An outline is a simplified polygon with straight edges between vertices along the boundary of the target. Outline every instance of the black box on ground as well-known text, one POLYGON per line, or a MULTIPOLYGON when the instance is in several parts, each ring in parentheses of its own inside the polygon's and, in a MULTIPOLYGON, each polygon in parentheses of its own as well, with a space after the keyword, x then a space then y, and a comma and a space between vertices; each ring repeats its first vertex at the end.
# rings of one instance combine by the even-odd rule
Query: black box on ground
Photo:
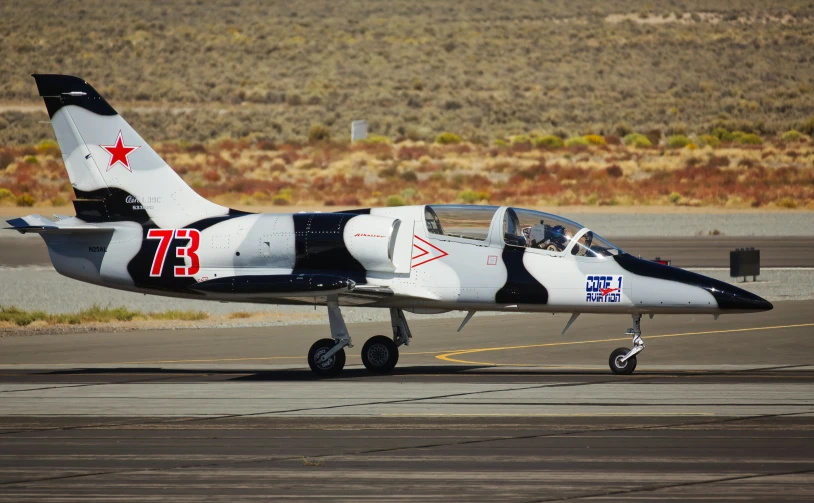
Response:
POLYGON ((744 277, 744 282, 747 276, 753 276, 753 281, 756 280, 756 276, 760 274, 760 251, 753 248, 739 248, 730 252, 730 277, 744 277))

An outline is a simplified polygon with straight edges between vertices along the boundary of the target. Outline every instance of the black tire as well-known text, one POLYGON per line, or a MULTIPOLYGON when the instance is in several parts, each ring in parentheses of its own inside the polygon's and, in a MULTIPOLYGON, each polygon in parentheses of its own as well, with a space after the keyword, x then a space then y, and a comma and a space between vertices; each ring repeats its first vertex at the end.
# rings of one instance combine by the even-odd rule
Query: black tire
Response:
POLYGON ((372 373, 383 374, 391 372, 398 362, 399 356, 399 351, 397 346, 393 340, 385 336, 377 335, 367 340, 362 349, 361 355, 364 366, 372 373))
POLYGON ((326 339, 317 340, 310 348, 308 356, 308 362, 311 369, 318 377, 334 377, 340 374, 344 367, 346 359, 344 348, 335 353, 325 362, 317 362, 318 358, 334 347, 337 342, 333 339, 326 339))
POLYGON ((636 356, 633 356, 626 361, 620 366, 619 359, 629 352, 629 349, 625 348, 618 348, 612 352, 609 358, 609 366, 613 373, 619 375, 629 375, 635 370, 637 363, 636 356))

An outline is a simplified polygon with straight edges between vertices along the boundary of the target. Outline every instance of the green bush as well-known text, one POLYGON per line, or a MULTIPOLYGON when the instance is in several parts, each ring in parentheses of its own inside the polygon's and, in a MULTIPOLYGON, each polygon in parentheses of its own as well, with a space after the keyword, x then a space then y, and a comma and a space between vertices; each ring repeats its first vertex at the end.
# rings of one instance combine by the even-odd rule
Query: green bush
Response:
POLYGON ((668 138, 667 143, 670 148, 682 148, 688 146, 693 142, 689 138, 684 135, 673 135, 668 138))
POLYGON ((364 139, 358 140, 359 143, 374 144, 392 144, 392 140, 386 136, 373 134, 368 136, 368 137, 364 139))
POLYGON ((458 199, 468 204, 472 204, 476 203, 480 201, 488 200, 490 195, 485 192, 479 192, 471 190, 463 190, 458 195, 458 199))
POLYGON ((509 146, 509 142, 506 141, 506 140, 498 138, 494 140, 494 145, 498 147, 507 147, 509 146))
POLYGON ((80 311, 78 315, 82 321, 100 321, 104 322, 109 321, 131 321, 137 316, 141 315, 141 313, 137 311, 132 311, 123 306, 114 308, 107 307, 103 308, 96 304, 91 307, 80 311))
POLYGON ((562 139, 556 136, 552 135, 545 135, 547 136, 536 137, 532 138, 532 146, 550 149, 555 149, 564 147, 564 143, 562 139))
POLYGON ((602 146, 606 145, 606 140, 601 135, 590 134, 583 137, 589 144, 593 145, 602 146))
POLYGON ((511 139, 511 143, 514 144, 520 144, 531 143, 532 141, 531 137, 528 135, 524 134, 520 134, 520 135, 513 136, 511 139))
POLYGON ((762 139, 757 134, 751 133, 747 133, 740 131, 736 131, 732 133, 733 140, 739 143, 744 144, 750 144, 755 145, 762 144, 762 139))
POLYGON ((565 140, 565 146, 568 147, 589 146, 591 144, 583 137, 572 137, 565 140))
POLYGON ((66 200, 63 197, 59 196, 55 196, 55 197, 51 199, 51 202, 52 206, 58 207, 60 206, 64 206, 68 204, 66 200))
POLYGON ((632 146, 636 148, 641 148, 652 147, 652 144, 648 137, 642 134, 636 133, 630 133, 624 137, 623 142, 624 140, 625 145, 632 146))
POLYGON ((24 161, 29 164, 39 164, 39 162, 38 158, 34 155, 28 155, 24 157, 24 161))
POLYGON ((47 139, 41 141, 36 145, 36 149, 40 154, 53 156, 57 156, 61 155, 60 149, 56 141, 47 139))
POLYGON ((462 140, 458 135, 450 132, 443 132, 436 137, 435 142, 442 145, 456 144, 461 142, 462 140))
POLYGON ((613 131, 614 134, 620 137, 625 137, 635 132, 633 130, 627 123, 619 122, 614 126, 613 131))
POLYGON ((386 202, 386 206, 390 207, 405 206, 406 202, 402 196, 398 195, 392 195, 387 198, 386 202))
POLYGON ((678 203, 679 202, 681 198, 680 194, 676 192, 672 192, 669 196, 669 201, 674 204, 678 203))
POLYGON ((718 127, 713 130, 711 134, 722 142, 730 142, 734 140, 733 134, 726 129, 722 127, 718 127))
POLYGON ((801 124, 799 129, 803 133, 810 136, 814 136, 814 115, 812 115, 801 124))
POLYGON ((0 322, 10 322, 20 326, 26 326, 37 320, 46 318, 47 314, 41 311, 30 312, 21 310, 13 306, 7 308, 3 307, 0 307, 0 322))
POLYGON ((32 195, 28 193, 24 193, 16 198, 16 205, 20 207, 32 207, 36 203, 36 199, 32 195))
POLYGON ((700 143, 714 148, 718 147, 720 144, 720 140, 716 137, 712 135, 703 135, 699 137, 700 143))
POLYGON ((330 140, 331 136, 331 132, 329 128, 321 124, 315 124, 311 126, 309 131, 308 138, 309 142, 313 142, 324 141, 330 140))
POLYGON ((0 307, 0 322, 10 322, 20 326, 26 326, 36 321, 42 320, 49 324, 69 324, 73 325, 85 323, 98 322, 104 323, 116 321, 131 321, 137 318, 141 318, 165 320, 182 320, 189 321, 200 320, 208 318, 209 314, 205 312, 189 310, 188 311, 172 310, 161 312, 153 312, 146 315, 139 311, 134 311, 124 307, 103 307, 96 304, 75 314, 49 314, 43 311, 27 311, 14 307, 0 307))
POLYGON ((13 202, 16 201, 16 196, 9 190, 5 188, 0 188, 0 204, 13 202))
POLYGON ((779 199, 776 203, 778 206, 789 209, 795 209, 799 207, 797 201, 790 197, 786 197, 779 199))
POLYGON ((784 133, 781 137, 782 141, 787 142, 795 142, 799 141, 803 138, 803 134, 800 132, 795 130, 791 130, 784 133))
POLYGON ((209 313, 195 310, 168 310, 163 312, 152 312, 148 314, 150 319, 165 320, 199 321, 209 318, 209 313))

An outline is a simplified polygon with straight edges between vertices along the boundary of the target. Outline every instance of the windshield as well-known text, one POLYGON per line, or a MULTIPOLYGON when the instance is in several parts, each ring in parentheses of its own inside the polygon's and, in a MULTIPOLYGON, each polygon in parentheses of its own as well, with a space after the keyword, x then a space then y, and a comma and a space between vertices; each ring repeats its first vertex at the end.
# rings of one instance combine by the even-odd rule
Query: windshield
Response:
POLYGON ((427 205, 425 209, 425 220, 428 233, 433 234, 482 241, 488 238, 492 220, 499 207, 493 206, 447 205, 427 205))
POLYGON ((593 257, 613 255, 623 253, 619 248, 589 230, 580 234, 584 226, 562 217, 537 211, 515 208, 508 208, 505 214, 503 224, 504 241, 507 245, 541 249, 556 253, 562 253, 567 249, 576 236, 578 236, 571 251, 573 255, 593 257))

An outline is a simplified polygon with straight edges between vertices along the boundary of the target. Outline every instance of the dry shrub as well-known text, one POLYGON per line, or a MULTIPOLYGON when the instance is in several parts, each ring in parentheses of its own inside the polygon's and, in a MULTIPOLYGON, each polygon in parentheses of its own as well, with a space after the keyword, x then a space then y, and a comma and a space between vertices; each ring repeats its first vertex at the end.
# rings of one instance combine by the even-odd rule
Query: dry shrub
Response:
POLYGON ((605 167, 605 171, 609 177, 616 178, 620 178, 624 175, 622 168, 615 164, 605 167))

